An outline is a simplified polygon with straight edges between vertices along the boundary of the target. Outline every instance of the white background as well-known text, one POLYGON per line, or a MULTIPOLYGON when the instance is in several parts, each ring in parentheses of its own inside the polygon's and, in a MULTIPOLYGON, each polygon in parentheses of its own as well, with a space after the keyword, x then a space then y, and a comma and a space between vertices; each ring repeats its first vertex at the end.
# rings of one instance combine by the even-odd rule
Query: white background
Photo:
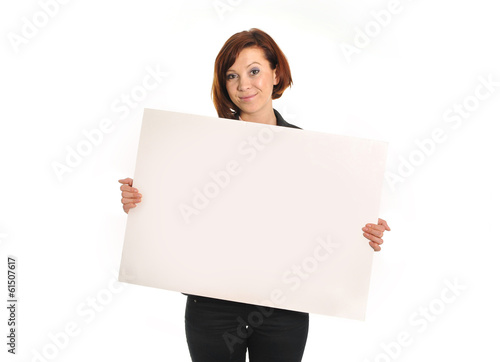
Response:
MULTIPOLYGON (((133 175, 143 107, 216 116, 210 97, 214 58, 228 36, 257 26, 275 38, 289 60, 295 85, 273 104, 289 122, 310 130, 384 140, 390 143, 387 170, 397 175, 404 159, 419 163, 395 185, 385 181, 380 214, 393 229, 385 234, 383 250, 375 255, 366 323, 311 314, 310 333, 303 361, 393 361, 491 360, 498 356, 498 256, 500 239, 494 229, 499 220, 498 123, 500 112, 500 85, 495 85, 487 98, 473 103, 480 77, 500 82, 499 14, 493 1, 400 1, 399 11, 377 27, 374 14, 390 9, 389 1, 232 1, 226 13, 218 14, 212 1, 70 1, 43 18, 41 1, 4 2, 0 9, 2 40, 0 47, 1 68, 0 151, 1 162, 0 273, 6 282, 7 254, 18 257, 19 313, 18 355, 7 354, 6 337, 2 337, 2 355, 14 361, 34 361, 35 353, 45 353, 46 361, 190 361, 184 333, 184 296, 179 293, 115 283, 127 217, 121 208, 118 179, 133 175), (70 148, 74 150, 85 138, 83 132, 98 128, 103 117, 116 121, 115 129, 59 179, 53 168, 54 161, 64 164, 70 148), (148 66, 169 73, 125 118, 113 110, 112 104, 141 84, 148 66), (417 143, 429 137, 439 128, 446 139, 420 158, 417 143), (24 19, 41 24, 31 38, 15 47, 10 38, 23 36, 24 19), (443 114, 466 101, 471 112, 448 123, 443 114), (394 344, 401 332, 406 332, 412 342, 399 349, 394 344), (347 44, 361 46, 349 59, 341 49, 347 44), (457 295, 447 291, 447 281, 465 286, 457 295), (363 45, 354 42, 356 35, 366 30, 371 34, 363 45), (69 323, 79 334, 65 339, 61 334, 69 323), (391 352, 384 352, 383 345, 391 344, 391 352), (430 308, 427 318, 419 313, 430 308), (448 303, 439 300, 443 292, 448 303)), ((0 316, 2 336, 7 334, 7 310, 2 306, 0 316)), ((7 305, 6 287, 0 297, 7 305)))

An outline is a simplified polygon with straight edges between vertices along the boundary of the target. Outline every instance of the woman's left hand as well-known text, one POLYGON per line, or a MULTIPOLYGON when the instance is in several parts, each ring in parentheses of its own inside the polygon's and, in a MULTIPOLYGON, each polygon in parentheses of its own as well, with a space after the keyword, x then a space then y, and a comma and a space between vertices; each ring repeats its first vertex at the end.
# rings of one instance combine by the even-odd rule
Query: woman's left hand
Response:
POLYGON ((369 240, 370 240, 369 245, 376 251, 382 250, 380 245, 384 242, 382 238, 385 230, 390 231, 390 228, 385 220, 378 218, 378 225, 370 223, 366 224, 362 229, 364 231, 363 236, 369 240))

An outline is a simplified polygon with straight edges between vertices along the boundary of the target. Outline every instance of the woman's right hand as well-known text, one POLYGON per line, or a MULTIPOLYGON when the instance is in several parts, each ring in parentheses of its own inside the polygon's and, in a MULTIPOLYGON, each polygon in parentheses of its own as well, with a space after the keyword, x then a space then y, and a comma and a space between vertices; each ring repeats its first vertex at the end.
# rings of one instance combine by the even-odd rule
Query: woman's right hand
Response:
POLYGON ((133 179, 129 178, 124 179, 120 179, 119 182, 123 185, 119 188, 122 192, 122 197, 121 201, 123 205, 123 209, 127 214, 131 208, 135 208, 137 203, 141 202, 142 195, 138 191, 138 189, 132 187, 133 183, 133 179))

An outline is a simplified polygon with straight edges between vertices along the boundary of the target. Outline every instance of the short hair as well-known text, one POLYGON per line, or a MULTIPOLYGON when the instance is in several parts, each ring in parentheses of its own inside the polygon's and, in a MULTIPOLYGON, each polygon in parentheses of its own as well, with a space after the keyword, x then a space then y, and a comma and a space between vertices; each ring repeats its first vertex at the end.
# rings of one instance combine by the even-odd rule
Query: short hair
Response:
POLYGON ((224 44, 216 58, 214 68, 214 75, 212 87, 212 99, 219 117, 233 119, 237 119, 240 111, 231 100, 226 88, 226 72, 234 63, 237 57, 243 49, 251 47, 257 47, 263 50, 266 58, 269 62, 272 70, 277 68, 276 73, 279 83, 273 86, 272 99, 279 99, 287 87, 292 86, 292 78, 288 62, 284 54, 273 39, 265 32, 257 28, 253 28, 248 31, 242 31, 231 36, 224 44))

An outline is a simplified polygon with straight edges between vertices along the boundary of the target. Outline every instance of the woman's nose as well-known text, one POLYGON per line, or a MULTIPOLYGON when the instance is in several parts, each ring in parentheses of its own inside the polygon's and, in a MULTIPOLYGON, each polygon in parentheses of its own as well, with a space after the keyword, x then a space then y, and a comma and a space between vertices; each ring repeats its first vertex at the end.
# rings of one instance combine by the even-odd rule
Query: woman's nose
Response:
POLYGON ((238 85, 238 90, 243 91, 241 90, 245 90, 249 88, 250 88, 251 84, 249 77, 243 76, 241 77, 240 77, 238 85))

